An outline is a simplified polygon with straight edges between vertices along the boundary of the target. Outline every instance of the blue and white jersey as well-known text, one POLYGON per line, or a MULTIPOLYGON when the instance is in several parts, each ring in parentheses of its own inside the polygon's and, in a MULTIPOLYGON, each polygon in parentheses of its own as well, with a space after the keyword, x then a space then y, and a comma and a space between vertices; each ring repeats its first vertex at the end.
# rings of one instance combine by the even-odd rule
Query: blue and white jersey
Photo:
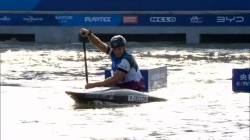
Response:
POLYGON ((109 47, 107 54, 109 55, 112 61, 111 72, 111 76, 113 76, 114 72, 117 70, 119 70, 125 73, 127 73, 126 74, 125 78, 121 81, 118 83, 123 83, 132 81, 137 82, 139 82, 143 78, 141 74, 140 70, 137 63, 134 58, 130 53, 126 51, 123 55, 122 57, 118 58, 115 55, 112 48, 109 47))

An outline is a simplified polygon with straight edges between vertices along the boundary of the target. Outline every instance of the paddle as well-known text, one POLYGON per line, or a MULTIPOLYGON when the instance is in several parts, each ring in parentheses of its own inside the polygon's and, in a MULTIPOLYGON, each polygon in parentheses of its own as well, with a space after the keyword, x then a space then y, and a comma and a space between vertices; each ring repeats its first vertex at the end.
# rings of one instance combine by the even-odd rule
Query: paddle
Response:
MULTIPOLYGON (((83 36, 82 35, 83 48, 84 55, 85 67, 85 73, 86 79, 86 83, 88 83, 88 77, 87 64, 86 51, 85 41, 85 37, 83 36)), ((83 35, 85 34, 81 34, 83 35)))

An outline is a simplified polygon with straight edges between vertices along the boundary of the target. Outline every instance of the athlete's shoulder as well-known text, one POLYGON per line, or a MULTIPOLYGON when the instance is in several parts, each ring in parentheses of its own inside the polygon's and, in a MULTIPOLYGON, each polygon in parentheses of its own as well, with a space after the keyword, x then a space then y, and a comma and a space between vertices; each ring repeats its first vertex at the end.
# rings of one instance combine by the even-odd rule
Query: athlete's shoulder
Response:
POLYGON ((125 59, 129 61, 133 61, 134 59, 133 55, 130 54, 130 53, 126 53, 128 54, 124 56, 123 59, 125 59))

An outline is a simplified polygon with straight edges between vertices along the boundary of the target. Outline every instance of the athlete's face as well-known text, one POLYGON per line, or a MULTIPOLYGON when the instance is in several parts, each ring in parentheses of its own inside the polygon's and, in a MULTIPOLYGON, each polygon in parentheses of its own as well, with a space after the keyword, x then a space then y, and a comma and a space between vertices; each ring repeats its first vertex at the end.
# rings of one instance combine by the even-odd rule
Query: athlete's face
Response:
POLYGON ((118 57, 119 58, 124 54, 125 50, 125 46, 122 47, 114 48, 113 47, 113 51, 117 58, 118 57))

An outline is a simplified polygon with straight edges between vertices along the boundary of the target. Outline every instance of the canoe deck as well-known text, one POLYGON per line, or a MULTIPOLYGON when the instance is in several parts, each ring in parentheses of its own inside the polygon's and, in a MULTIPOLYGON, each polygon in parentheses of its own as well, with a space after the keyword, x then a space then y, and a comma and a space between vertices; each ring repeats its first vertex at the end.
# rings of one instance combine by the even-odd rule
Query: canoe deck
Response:
POLYGON ((141 103, 158 102, 167 101, 167 99, 156 97, 149 95, 145 94, 141 92, 136 91, 127 89, 106 89, 108 90, 90 91, 80 92, 66 91, 64 92, 68 95, 77 103, 86 103, 98 101, 104 102, 108 102, 121 104, 126 103, 141 103))

